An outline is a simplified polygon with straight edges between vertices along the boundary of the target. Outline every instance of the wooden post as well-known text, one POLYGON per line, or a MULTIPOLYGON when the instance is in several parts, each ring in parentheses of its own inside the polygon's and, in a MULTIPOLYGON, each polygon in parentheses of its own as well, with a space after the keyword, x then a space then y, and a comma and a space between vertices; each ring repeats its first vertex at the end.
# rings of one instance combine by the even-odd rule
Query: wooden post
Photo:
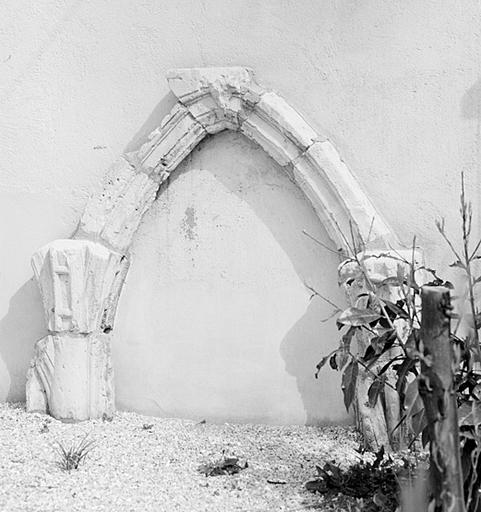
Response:
POLYGON ((421 374, 419 378, 419 391, 424 403, 430 438, 430 475, 435 503, 434 511, 443 512, 465 512, 457 414, 456 397, 453 388, 453 352, 450 340, 450 297, 448 288, 425 286, 422 290, 422 315, 421 336, 424 359, 421 365, 421 374))

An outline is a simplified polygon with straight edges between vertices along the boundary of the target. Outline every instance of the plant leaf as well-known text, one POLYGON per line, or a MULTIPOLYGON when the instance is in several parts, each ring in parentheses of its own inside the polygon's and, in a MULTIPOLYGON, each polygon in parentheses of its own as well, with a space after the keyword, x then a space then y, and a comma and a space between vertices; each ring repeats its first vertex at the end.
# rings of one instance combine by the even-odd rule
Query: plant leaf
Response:
MULTIPOLYGON (((362 358, 364 362, 367 362, 374 358, 376 358, 378 355, 375 350, 372 344, 370 344, 367 348, 362 358)), ((372 339, 371 342, 372 343, 372 339)))
POLYGON ((347 411, 349 408, 352 403, 355 396, 356 384, 359 369, 358 368, 358 364, 356 360, 352 360, 346 368, 343 374, 342 381, 342 389, 344 396, 344 403, 347 411))
POLYGON ((356 332, 356 328, 354 327, 350 327, 346 333, 342 336, 341 343, 343 347, 343 348, 346 352, 350 352, 350 348, 353 337, 356 332))
POLYGON ((366 325, 381 318, 380 314, 370 309, 363 309, 354 307, 350 307, 343 311, 339 316, 336 323, 343 325, 358 326, 366 325))
POLYGON ((379 396, 385 385, 385 374, 381 378, 376 378, 369 388, 368 393, 368 402, 370 407, 373 408, 376 404, 379 396))
POLYGON ((427 424, 427 422, 424 408, 421 409, 421 410, 412 416, 412 418, 411 422, 414 438, 417 438, 422 431, 423 431, 427 424))
POLYGON ((389 285, 394 286, 400 286, 402 285, 404 280, 404 276, 400 277, 402 278, 392 276, 385 279, 379 283, 379 286, 389 285))
POLYGON ((388 312, 389 313, 391 313, 391 319, 393 319, 397 317, 400 318, 409 319, 409 316, 407 312, 398 305, 388 300, 383 300, 383 301, 388 312))
POLYGON ((396 388, 399 394, 403 389, 405 384, 406 378, 410 370, 411 372, 415 367, 415 361, 412 359, 406 358, 398 367, 396 371, 397 375, 397 379, 396 388))
POLYGON ((477 429, 481 423, 481 402, 475 400, 471 403, 464 403, 459 407, 458 412, 458 422, 459 426, 473 426, 477 429))
POLYGON ((398 360, 403 359, 403 356, 400 355, 395 357, 390 360, 379 370, 378 375, 382 375, 384 373, 390 368, 392 364, 398 360))
POLYGON ((338 365, 336 360, 337 352, 336 352, 330 357, 329 362, 329 363, 332 369, 337 370, 338 370, 338 365))
POLYGON ((405 392, 404 403, 404 409, 408 417, 411 417, 418 412, 423 407, 423 403, 421 398, 419 394, 418 384, 417 379, 413 379, 408 385, 405 392))
POLYGON ((328 489, 327 485, 324 480, 320 479, 316 479, 311 481, 306 482, 305 486, 306 488, 309 492, 315 492, 324 493, 328 491, 328 489))
POLYGON ((330 354, 328 355, 323 357, 320 361, 316 366, 315 378, 317 379, 320 371, 329 359, 330 358, 330 354))

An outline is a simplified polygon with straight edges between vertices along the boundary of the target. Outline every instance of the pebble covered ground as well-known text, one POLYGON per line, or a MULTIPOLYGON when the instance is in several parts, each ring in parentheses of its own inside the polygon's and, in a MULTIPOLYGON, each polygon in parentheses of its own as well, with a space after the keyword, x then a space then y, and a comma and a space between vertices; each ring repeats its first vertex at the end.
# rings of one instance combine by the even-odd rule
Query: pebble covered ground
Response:
POLYGON ((217 424, 143 416, 133 413, 116 413, 111 421, 97 420, 73 424, 63 423, 44 415, 26 413, 24 404, 0 404, 0 512, 103 511, 145 511, 166 512, 177 511, 194 512, 340 510, 332 503, 323 503, 323 498, 305 491, 304 484, 316 474, 315 466, 332 459, 343 465, 358 461, 356 450, 359 440, 351 427, 272 426, 248 424, 217 424), (94 444, 84 463, 76 470, 64 471, 56 464, 59 460, 58 441, 67 447, 87 436, 94 444), (238 456, 241 462, 248 461, 248 467, 237 474, 207 477, 197 470, 203 464, 220 459, 224 456, 238 456))

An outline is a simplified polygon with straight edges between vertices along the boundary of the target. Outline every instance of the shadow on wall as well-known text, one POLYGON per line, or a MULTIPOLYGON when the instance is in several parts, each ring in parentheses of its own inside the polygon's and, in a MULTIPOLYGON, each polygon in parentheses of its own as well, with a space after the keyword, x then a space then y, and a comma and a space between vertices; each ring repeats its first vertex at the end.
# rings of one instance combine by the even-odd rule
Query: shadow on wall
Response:
MULTIPOLYGON (((475 151, 477 155, 476 159, 479 163, 480 158, 481 136, 481 79, 478 79, 465 93, 462 98, 460 107, 462 116, 466 119, 474 120, 476 121, 475 136, 475 151)), ((481 186, 481 176, 478 170, 475 174, 478 191, 481 186)), ((481 208, 477 207, 478 225, 481 225, 481 208)))
POLYGON ((469 119, 481 119, 481 79, 473 84, 466 92, 462 98, 461 103, 461 111, 464 118, 469 119))
POLYGON ((34 353, 34 346, 36 341, 47 334, 44 319, 40 293, 33 276, 11 298, 8 312, 0 322, 0 356, 7 368, 10 378, 9 390, 0 389, 0 400, 13 401, 25 401, 25 391, 26 375, 29 365, 34 353))
POLYGON ((142 126, 135 135, 128 145, 124 148, 124 153, 136 151, 145 143, 149 134, 159 127, 160 123, 165 115, 172 109, 177 102, 177 99, 173 93, 169 92, 157 105, 142 126))
MULTIPOLYGON (((237 132, 222 132, 201 142, 172 175, 168 183, 161 187, 161 193, 184 173, 200 168, 208 171, 226 188, 249 205, 258 217, 269 230, 287 255, 301 282, 311 285, 340 305, 344 304, 344 297, 337 285, 337 266, 340 262, 339 255, 326 250, 307 238, 301 231, 305 229, 318 239, 329 242, 328 235, 307 200, 298 188, 298 193, 306 202, 306 210, 311 210, 311 225, 302 225, 292 209, 293 204, 279 204, 279 181, 270 182, 265 170, 269 158, 262 149, 237 132), (244 154, 242 167, 248 169, 243 177, 231 172, 232 159, 244 154)), ((279 345, 279 352, 284 362, 287 373, 295 378, 305 411, 306 424, 316 424, 332 422, 350 421, 343 409, 339 374, 327 368, 318 381, 314 378, 315 366, 319 359, 337 345, 339 334, 333 322, 323 324, 321 319, 329 317, 333 308, 318 298, 313 298, 302 315, 284 336, 279 345), (320 400, 324 405, 319 408, 320 400)), ((275 164, 280 173, 285 171, 275 164)), ((186 199, 186 212, 190 209, 186 199)))

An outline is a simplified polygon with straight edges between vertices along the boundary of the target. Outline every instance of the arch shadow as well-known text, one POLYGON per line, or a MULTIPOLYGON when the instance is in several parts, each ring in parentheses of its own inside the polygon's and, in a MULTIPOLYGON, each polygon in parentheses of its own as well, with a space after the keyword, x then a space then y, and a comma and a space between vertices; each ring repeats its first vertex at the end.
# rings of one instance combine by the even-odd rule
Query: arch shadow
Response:
MULTIPOLYGON (((184 161, 161 188, 158 195, 163 194, 178 180, 188 173, 195 173, 197 169, 207 170, 221 186, 247 204, 273 236, 288 258, 301 282, 313 287, 340 305, 344 304, 345 299, 337 284, 337 267, 341 260, 340 255, 335 253, 335 247, 312 207, 293 181, 295 188, 290 187, 288 191, 296 190, 294 200, 302 202, 305 210, 301 212, 292 211, 290 203, 280 206, 278 188, 283 181, 271 180, 273 167, 279 173, 279 177, 290 185, 283 170, 261 148, 241 134, 230 131, 223 131, 215 136, 204 139, 184 161), (241 176, 232 172, 225 172, 233 158, 242 157, 246 155, 241 164, 248 170, 241 176), (328 251, 311 240, 303 233, 303 229, 326 244, 332 243, 333 252, 328 251), (310 225, 300 225, 297 217, 298 212, 302 218, 310 218, 310 225)), ((343 409, 339 375, 328 369, 316 380, 314 376, 315 366, 321 356, 334 348, 338 342, 338 332, 334 322, 322 323, 332 312, 332 307, 318 298, 313 298, 307 305, 306 310, 284 334, 278 343, 278 352, 284 363, 285 371, 294 378, 304 408, 306 424, 349 423, 351 418, 343 409)), ((189 200, 189 190, 185 192, 185 209, 195 215, 189 200)), ((311 294, 306 287, 306 298, 311 294)))

